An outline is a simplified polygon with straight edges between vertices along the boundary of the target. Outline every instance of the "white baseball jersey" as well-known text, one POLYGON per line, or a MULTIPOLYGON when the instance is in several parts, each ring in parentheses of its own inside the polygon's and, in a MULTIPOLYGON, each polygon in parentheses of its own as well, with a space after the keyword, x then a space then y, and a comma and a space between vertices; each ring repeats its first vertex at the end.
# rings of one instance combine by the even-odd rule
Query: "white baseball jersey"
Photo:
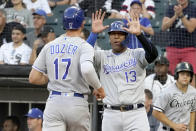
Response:
POLYGON ((145 52, 142 48, 132 49, 126 48, 128 49, 124 52, 120 54, 115 54, 110 50, 101 50, 95 51, 95 66, 97 67, 100 78, 101 83, 104 88, 106 95, 107 96, 103 99, 103 103, 111 105, 119 105, 126 104, 143 103, 144 101, 144 87, 143 82, 145 78, 146 74, 146 72, 145 68, 148 63, 146 59, 145 58, 145 52))
POLYGON ((47 73, 49 79, 48 88, 49 90, 53 90, 61 92, 74 92, 84 94, 89 94, 90 92, 88 84, 82 76, 80 63, 84 62, 85 61, 89 61, 93 62, 94 52, 94 48, 85 41, 79 37, 70 37, 63 35, 61 35, 61 36, 44 46, 38 57, 34 63, 33 68, 34 68, 39 71, 45 73, 47 73))
MULTIPOLYGON (((154 107, 153 109, 156 110, 163 112, 170 120, 176 123, 183 123, 188 125, 190 120, 190 112, 195 112, 196 110, 196 89, 190 85, 189 85, 187 90, 186 93, 184 93, 180 90, 177 88, 176 83, 172 83, 174 84, 170 84, 167 88, 164 88, 162 92, 155 102, 154 107)), ((163 126, 162 124, 159 128, 159 131, 162 131, 162 126, 163 126)))
MULTIPOLYGON (((154 11, 155 5, 153 0, 145 0, 144 5, 146 8, 148 12, 152 17, 153 18, 155 18, 155 12, 154 11)), ((125 0, 122 5, 122 10, 120 12, 121 15, 125 16, 128 12, 129 10, 130 12, 130 4, 131 4, 133 0, 125 0)))
POLYGON ((149 89, 153 94, 153 103, 154 103, 156 99, 157 99, 163 88, 169 87, 167 86, 173 83, 174 81, 175 83, 174 77, 168 74, 167 75, 167 79, 165 84, 163 85, 157 80, 153 79, 155 78, 155 74, 156 73, 152 74, 146 77, 144 82, 144 86, 146 86, 143 88, 149 89))
POLYGON ((7 64, 17 65, 21 63, 23 63, 28 64, 29 62, 30 57, 32 50, 30 47, 23 43, 19 47, 15 48, 14 47, 13 42, 11 42, 9 43, 3 44, 0 49, 0 61, 2 61, 7 64))

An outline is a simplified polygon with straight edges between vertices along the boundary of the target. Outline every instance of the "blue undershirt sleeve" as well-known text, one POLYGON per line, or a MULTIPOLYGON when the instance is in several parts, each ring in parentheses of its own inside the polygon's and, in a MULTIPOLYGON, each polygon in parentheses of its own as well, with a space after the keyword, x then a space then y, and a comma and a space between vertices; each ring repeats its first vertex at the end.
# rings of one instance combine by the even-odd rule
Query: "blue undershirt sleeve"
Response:
POLYGON ((95 43, 97 39, 98 34, 96 33, 91 32, 87 40, 86 40, 90 45, 94 47, 95 43))

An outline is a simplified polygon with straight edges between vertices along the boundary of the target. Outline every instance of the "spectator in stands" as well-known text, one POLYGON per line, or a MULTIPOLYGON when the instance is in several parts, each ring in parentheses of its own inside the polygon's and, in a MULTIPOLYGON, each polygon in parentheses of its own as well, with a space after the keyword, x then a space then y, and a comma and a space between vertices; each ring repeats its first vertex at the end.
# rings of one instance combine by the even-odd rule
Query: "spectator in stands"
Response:
MULTIPOLYGON (((144 17, 150 19, 154 19, 155 17, 155 5, 153 0, 140 0, 142 8, 142 12, 141 13, 142 17, 144 17)), ((128 12, 129 12, 131 8, 130 6, 131 4, 134 0, 124 0, 124 3, 123 1, 122 6, 120 12, 113 12, 111 17, 109 18, 117 18, 124 19, 127 14, 128 16, 128 12)), ((106 1, 110 1, 112 0, 108 0, 106 1)))
POLYGON ((19 131, 20 129, 20 121, 18 117, 16 116, 10 116, 6 117, 3 123, 3 130, 1 131, 19 131))
MULTIPOLYGON (((138 0, 133 0, 131 4, 130 3, 131 8, 130 13, 131 16, 131 13, 135 14, 139 16, 140 16, 140 26, 142 31, 145 35, 146 37, 150 37, 150 35, 154 35, 154 31, 152 27, 149 19, 147 18, 141 17, 142 9, 142 3, 138 0)), ((142 48, 142 45, 141 44, 135 35, 131 34, 128 35, 129 39, 129 42, 128 47, 133 49, 138 48, 142 48)), ((127 23, 127 20, 124 19, 123 21, 126 23, 127 23)))
POLYGON ((11 31, 9 27, 11 27, 7 24, 6 23, 6 11, 5 13, 4 9, 0 9, 0 46, 3 44, 13 41, 11 39, 11 31))
POLYGON ((115 18, 115 13, 119 12, 121 8, 122 2, 118 0, 99 0, 99 2, 94 1, 90 0, 81 0, 77 2, 79 3, 74 5, 79 5, 79 7, 83 9, 85 13, 86 18, 87 17, 91 17, 91 13, 96 11, 97 9, 101 9, 106 12, 105 18, 115 18))
POLYGON ((33 19, 31 11, 30 11, 25 8, 25 4, 21 1, 23 0, 12 0, 13 6, 13 8, 5 8, 5 10, 7 14, 7 23, 15 21, 13 22, 17 22, 21 24, 25 27, 33 27, 33 19))
POLYGON ((40 38, 39 38, 36 40, 35 40, 32 51, 30 59, 29 64, 33 64, 35 60, 39 54, 41 50, 45 45, 46 44, 55 39, 56 37, 55 33, 53 28, 49 26, 44 26, 41 31, 40 34, 40 38))
POLYGON ((119 18, 115 15, 119 14, 120 11, 122 7, 122 1, 116 0, 106 0, 104 6, 103 7, 103 11, 106 11, 106 16, 105 17, 110 19, 111 18, 119 18))
POLYGON ((152 102, 153 96, 152 92, 150 90, 146 89, 144 90, 145 96, 145 103, 144 104, 147 114, 150 127, 150 131, 157 131, 158 128, 160 123, 158 123, 160 122, 155 119, 157 118, 154 118, 152 114, 153 108, 152 102))
POLYGON ((32 13, 39 9, 41 9, 45 11, 48 16, 52 16, 52 14, 51 9, 49 5, 48 0, 23 0, 23 1, 26 5, 27 9, 32 11, 32 13))
POLYGON ((26 30, 22 25, 18 23, 18 24, 13 27, 12 32, 12 41, 14 41, 6 44, 3 44, 0 49, 0 64, 3 64, 24 65, 29 63, 30 55, 32 50, 31 49, 31 48, 26 45, 23 41, 25 37, 26 30))
POLYGON ((174 77, 168 74, 169 64, 169 62, 167 58, 163 56, 161 56, 157 58, 154 63, 154 72, 156 72, 146 77, 144 82, 145 88, 150 90, 153 94, 154 98, 153 99, 153 104, 154 102, 158 97, 162 90, 163 89, 169 85, 170 84, 174 82, 174 77))
POLYGON ((78 0, 48 0, 49 5, 51 8, 55 8, 56 6, 63 5, 72 5, 77 4, 78 0))
POLYGON ((29 131, 42 131, 42 125, 43 117, 43 113, 40 109, 36 108, 33 108, 30 110, 29 111, 25 116, 27 117, 27 124, 29 131))
POLYGON ((37 40, 41 30, 46 23, 46 18, 47 16, 45 11, 40 9, 41 10, 36 10, 33 14, 33 22, 35 30, 32 31, 27 34, 27 43, 32 49, 33 45, 34 41, 36 40, 36 38, 37 40))
POLYGON ((81 0, 77 2, 79 3, 78 4, 80 8, 84 10, 84 13, 86 17, 91 17, 92 16, 92 12, 94 12, 98 9, 99 9, 103 8, 105 1, 106 0, 99 0, 98 2, 95 0, 81 0))
POLYGON ((4 8, 2 9, 7 8, 13 7, 13 5, 11 1, 12 0, 1 0, 0 3, 0 8, 4 8))
MULTIPOLYGON (((193 4, 188 0, 177 0, 177 5, 168 6, 170 7, 166 10, 165 17, 163 18, 162 25, 162 30, 165 31, 169 28, 169 36, 168 34, 169 40, 169 44, 166 49, 166 53, 167 57, 170 62, 170 66, 169 70, 170 70, 172 74, 174 74, 174 70, 177 64, 183 61, 184 61, 188 62, 192 64, 194 69, 194 74, 196 73, 196 48, 195 44, 196 40, 196 29, 195 31, 196 25, 196 6, 193 4)), ((191 85, 195 86, 195 74, 191 85)))

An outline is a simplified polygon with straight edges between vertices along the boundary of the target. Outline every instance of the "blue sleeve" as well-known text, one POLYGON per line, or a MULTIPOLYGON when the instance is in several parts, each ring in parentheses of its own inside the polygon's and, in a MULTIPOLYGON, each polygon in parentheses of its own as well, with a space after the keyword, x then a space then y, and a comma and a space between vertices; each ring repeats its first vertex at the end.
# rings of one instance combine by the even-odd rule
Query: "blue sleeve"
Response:
MULTIPOLYGON (((127 27, 128 25, 127 26, 128 22, 126 19, 122 19, 123 22, 127 27)), ((130 20, 131 20, 131 19, 130 18, 130 20)))
POLYGON ((91 32, 87 40, 86 40, 90 45, 94 47, 95 43, 97 39, 98 34, 96 34, 92 32, 91 32))
POLYGON ((143 18, 143 22, 140 24, 143 25, 145 27, 152 27, 150 20, 146 18, 143 18))

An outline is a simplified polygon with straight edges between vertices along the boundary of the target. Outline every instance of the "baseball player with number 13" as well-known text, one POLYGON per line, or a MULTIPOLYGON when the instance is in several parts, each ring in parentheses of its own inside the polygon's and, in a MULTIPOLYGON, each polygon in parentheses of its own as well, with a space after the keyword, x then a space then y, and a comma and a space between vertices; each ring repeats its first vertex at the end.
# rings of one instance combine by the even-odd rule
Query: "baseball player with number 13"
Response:
MULTIPOLYGON (((156 48, 152 43, 147 40, 141 32, 140 26, 139 19, 135 14, 132 14, 131 21, 127 18, 129 28, 121 21, 114 21, 110 26, 108 32, 112 49, 110 50, 99 50, 95 51, 95 66, 98 71, 100 78, 101 84, 103 85, 106 95, 103 101, 105 109, 104 110, 102 124, 102 131, 150 131, 146 112, 144 106, 144 97, 145 99, 144 91, 144 87, 143 82, 146 75, 146 71, 145 68, 147 65, 155 60, 158 54, 156 48), (128 41, 127 37, 128 33, 135 34, 142 44, 144 48, 131 49, 127 48, 128 41)), ((98 19, 103 20, 103 16, 100 11, 95 13, 95 17, 93 13, 92 26, 92 31, 96 30, 97 26, 98 25, 93 23, 98 19)), ((93 33, 99 33, 98 31, 93 33)))
POLYGON ((87 96, 90 92, 89 85, 95 88, 98 93, 98 97, 102 99, 105 95, 104 91, 100 83, 97 75, 93 66, 94 49, 84 40, 79 37, 84 26, 84 12, 80 9, 76 7, 70 7, 65 10, 63 18, 63 25, 66 30, 66 33, 57 38, 53 41, 44 46, 38 57, 34 63, 32 67, 33 67, 29 77, 30 84, 31 83, 40 85, 48 83, 48 89, 50 93, 46 105, 44 112, 43 119, 43 127, 42 131, 89 131, 90 123, 90 118, 88 104, 87 100, 87 96), (47 76, 45 75, 47 72, 47 76))

